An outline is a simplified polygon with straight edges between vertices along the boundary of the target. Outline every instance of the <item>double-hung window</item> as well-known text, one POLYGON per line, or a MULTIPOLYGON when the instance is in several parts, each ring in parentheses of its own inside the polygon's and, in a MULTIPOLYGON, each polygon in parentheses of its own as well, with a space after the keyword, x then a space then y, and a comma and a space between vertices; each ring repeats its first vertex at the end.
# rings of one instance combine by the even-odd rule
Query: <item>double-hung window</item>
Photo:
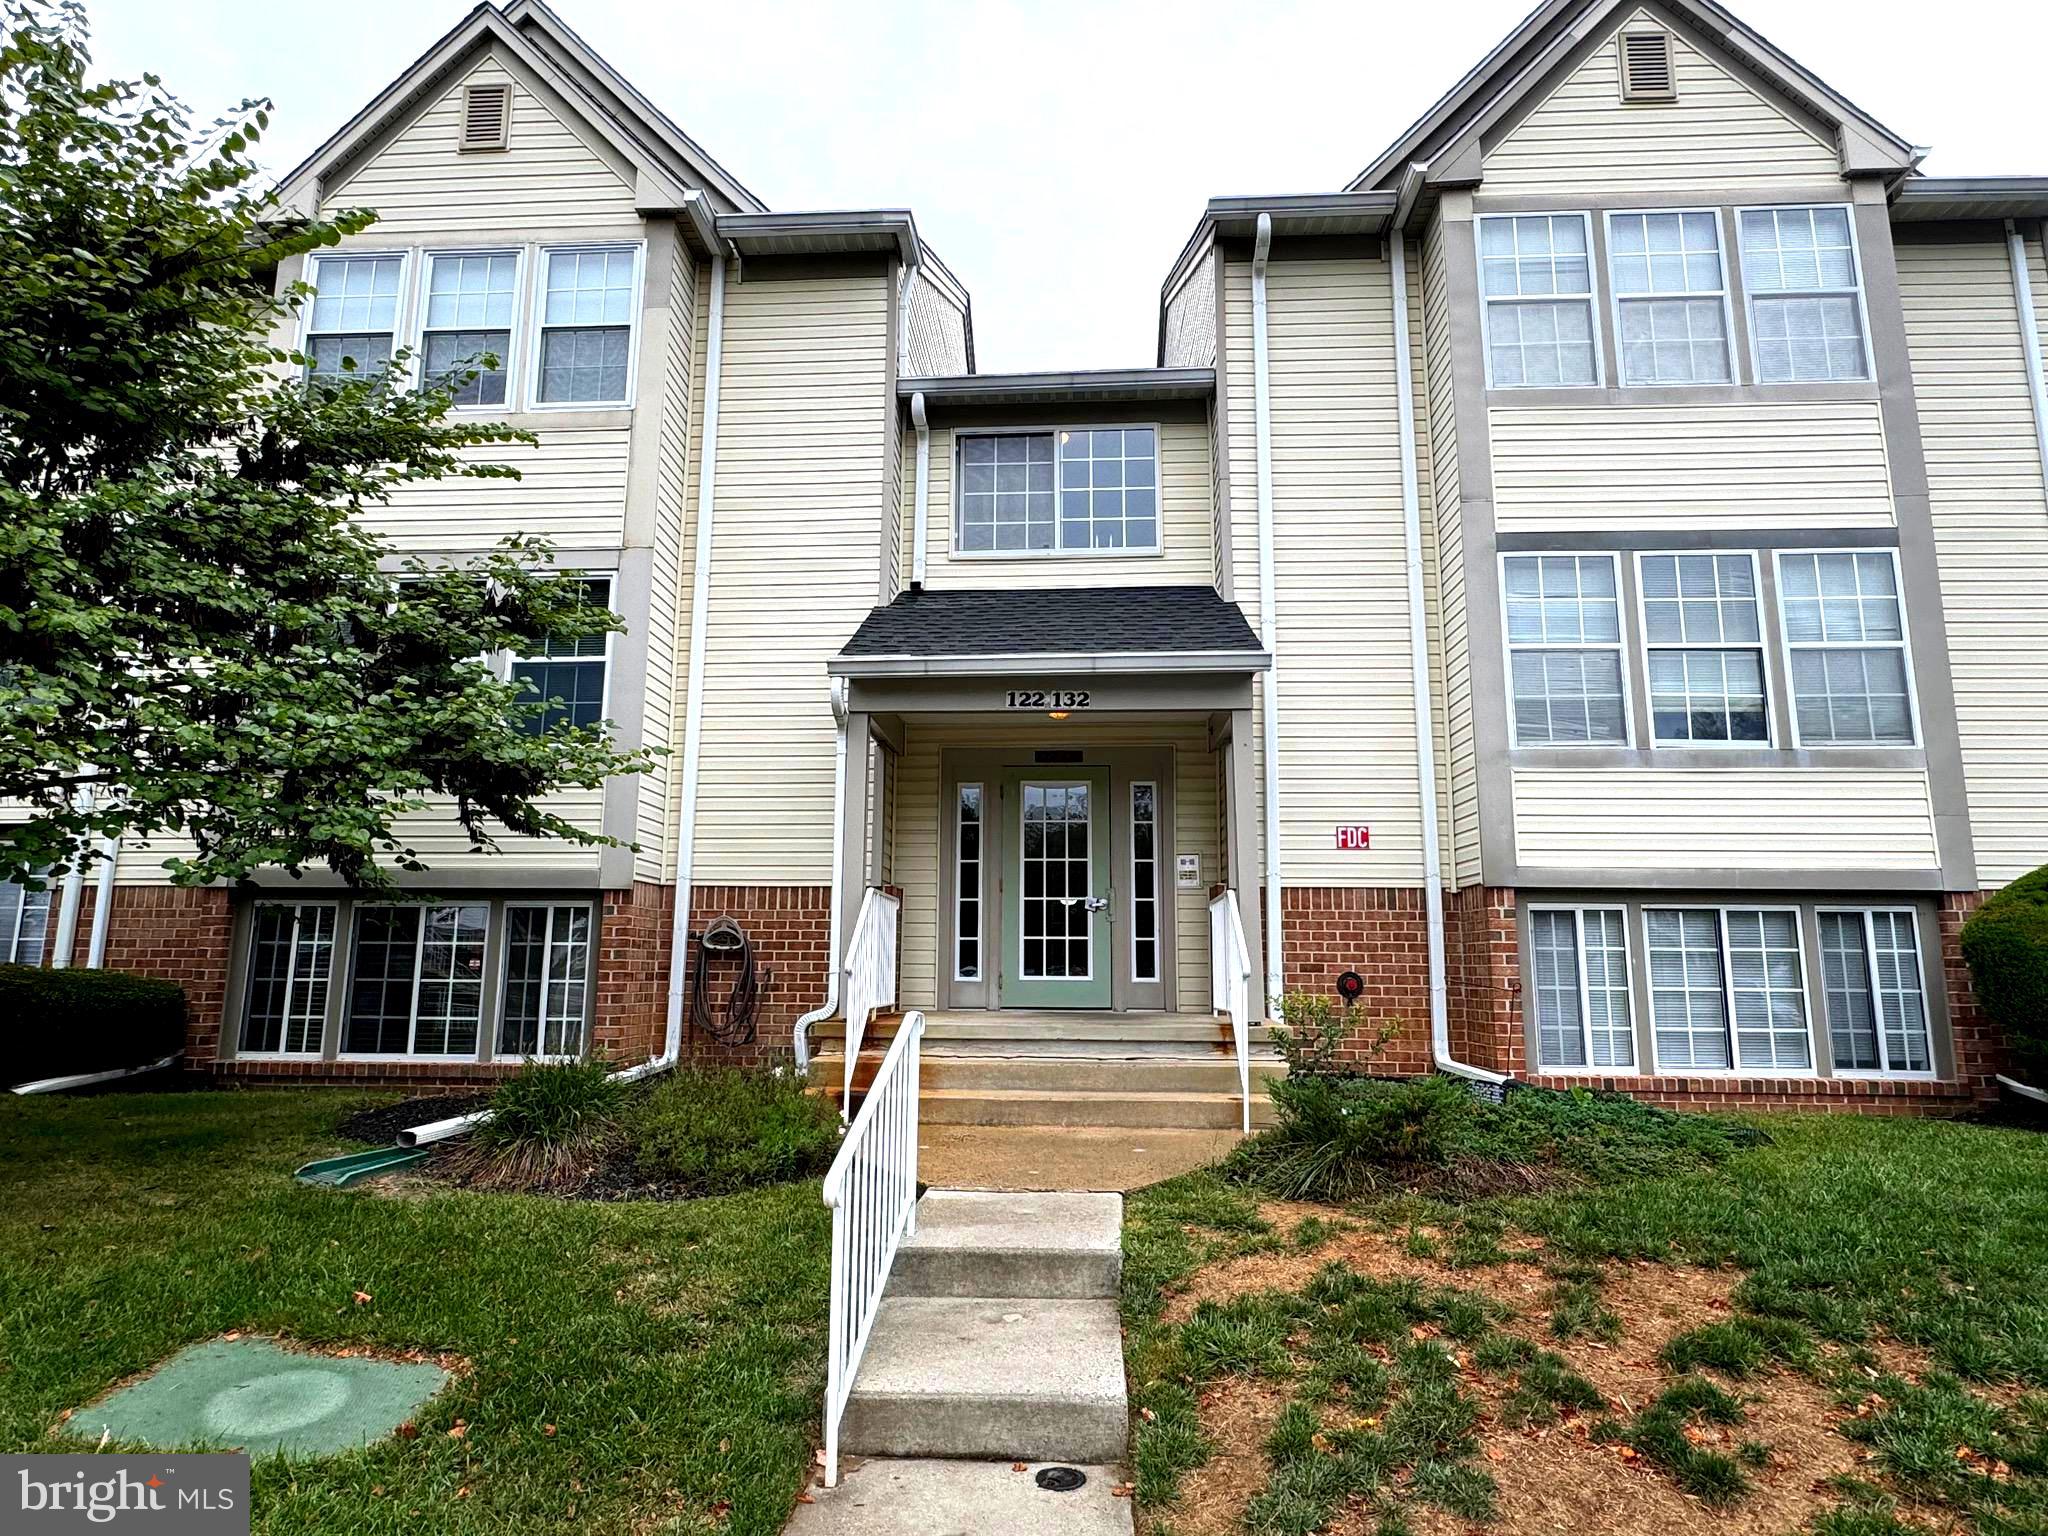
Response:
MULTIPOLYGON (((524 723, 530 734, 544 734, 560 726, 583 727, 596 724, 604 718, 610 639, 609 632, 571 638, 550 636, 542 638, 532 654, 514 656, 510 663, 510 678, 525 685, 527 692, 545 703, 545 708, 524 723)), ((609 607, 610 583, 607 577, 584 578, 586 601, 596 606, 609 607)))
POLYGON ((498 1057, 576 1058, 582 1054, 589 987, 593 913, 589 905, 513 903, 506 905, 504 997, 498 1032, 498 1057))
POLYGON ((1798 914, 1793 909, 1650 908, 1644 912, 1657 1065, 1662 1070, 1808 1071, 1812 1064, 1798 914))
POLYGON ((1870 745, 1913 745, 1916 741, 1903 612, 1896 560, 1890 551, 1780 553, 1778 576, 1797 738, 1801 746, 1870 745))
POLYGON ((315 1055, 320 1053, 333 973, 338 907, 335 903, 263 903, 252 910, 249 976, 239 1049, 242 1054, 315 1055))
POLYGON ((1847 911, 1823 910, 1818 915, 1823 988, 1832 1061, 1837 1072, 1848 1074, 1932 1074, 1933 1067, 1927 1010, 1915 915, 1909 908, 1847 911))
POLYGON ((1733 381, 1726 280, 1718 216, 1710 211, 1617 213, 1607 214, 1610 274, 1617 317, 1621 381, 1624 385, 1725 384, 1733 381))
POLYGON ((312 282, 315 289, 303 347, 310 377, 338 376, 349 369, 371 372, 381 370, 393 357, 405 258, 400 254, 323 256, 314 258, 312 282))
POLYGON ((12 881, 0 881, 0 963, 39 965, 42 960, 48 928, 52 892, 47 883, 38 891, 12 881))
POLYGON ((341 1045, 345 1055, 405 1055, 470 1058, 477 1054, 483 1012, 485 948, 490 912, 488 903, 364 906, 356 908, 352 978, 341 1045))
POLYGON ((1530 914, 1531 954, 1540 1066, 1547 1069, 1632 1068, 1635 1059, 1625 912, 1619 908, 1556 909, 1539 907, 1530 914))
POLYGON ((1627 740, 1617 566, 1613 555, 1509 555, 1502 562, 1515 741, 1518 746, 1620 744, 1627 740))
POLYGON ((1654 740, 1657 744, 1768 744, 1770 737, 1766 700, 1765 667, 1756 568, 1750 554, 1652 554, 1639 557, 1639 570, 1654 740))
POLYGON ((1063 429, 1056 432, 964 435, 960 442, 957 550, 963 553, 1155 553, 1160 547, 1157 432, 1150 426, 1063 429))
POLYGON ((1590 386, 1600 382, 1595 325, 1589 217, 1583 213, 1483 216, 1479 221, 1480 288, 1483 298, 1490 387, 1590 386))
POLYGON ((1743 209, 1739 215, 1741 257, 1758 381, 1762 384, 1870 379, 1858 259, 1848 207, 1830 205, 1743 209))
POLYGON ((634 247, 546 249, 542 253, 537 401, 543 404, 621 405, 629 401, 634 311, 636 306, 638 254, 634 247))
POLYGON ((473 375, 455 385, 454 403, 459 406, 503 406, 507 400, 507 382, 518 288, 518 256, 513 252, 433 254, 429 254, 422 331, 424 377, 432 384, 473 371, 473 375))

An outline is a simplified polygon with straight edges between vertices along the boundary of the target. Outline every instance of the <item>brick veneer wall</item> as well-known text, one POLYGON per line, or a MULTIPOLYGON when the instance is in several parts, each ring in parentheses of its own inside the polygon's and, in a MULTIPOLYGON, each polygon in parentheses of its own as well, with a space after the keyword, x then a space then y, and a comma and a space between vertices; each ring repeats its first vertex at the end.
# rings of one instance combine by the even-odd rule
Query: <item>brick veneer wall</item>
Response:
POLYGON ((609 890, 602 894, 593 1009, 592 1050, 606 1060, 624 1067, 658 1056, 665 1041, 674 887, 640 881, 631 887, 609 890))
POLYGON ((1985 892, 1946 893, 1941 899, 1937 923, 1944 976, 1935 979, 1945 980, 1958 1081, 1980 1101, 1995 1100, 2000 1092, 1993 1078, 2008 1067, 2002 1041, 1976 999, 1973 979, 1960 950, 1960 929, 1991 893, 1985 892))
POLYGON ((1422 889, 1283 887, 1285 988, 1335 998, 1337 978, 1348 969, 1358 971, 1366 985, 1356 1008, 1358 1023, 1352 1046, 1340 1051, 1340 1058, 1363 1068, 1365 1047, 1382 1023, 1398 1022, 1399 1032, 1370 1068, 1381 1075, 1411 1075, 1431 1070, 1427 932, 1422 889))
MULTIPOLYGON (((755 1040, 747 1046, 730 1047, 692 1029, 686 1015, 684 1046, 685 1056, 722 1061, 781 1063, 790 1057, 794 1020, 820 1005, 828 963, 830 889, 824 886, 694 886, 689 926, 699 936, 718 917, 731 916, 746 933, 754 952, 760 988, 755 1040)), ((706 976, 710 1005, 721 1018, 737 969, 731 961, 714 961, 706 976)), ((697 964, 699 944, 692 938, 690 966, 697 964)))
MULTIPOLYGON (((195 1064, 211 1062, 219 1056, 233 915, 226 889, 117 884, 114 889, 104 967, 175 982, 184 987, 187 1003, 186 1059, 195 1064)), ((82 898, 72 964, 83 965, 87 959, 98 887, 88 879, 82 898)))
POLYGON ((1462 1062, 1519 1078, 1528 1068, 1519 958, 1516 893, 1511 889, 1470 886, 1445 896, 1446 972, 1449 1031, 1454 1055, 1462 1062))

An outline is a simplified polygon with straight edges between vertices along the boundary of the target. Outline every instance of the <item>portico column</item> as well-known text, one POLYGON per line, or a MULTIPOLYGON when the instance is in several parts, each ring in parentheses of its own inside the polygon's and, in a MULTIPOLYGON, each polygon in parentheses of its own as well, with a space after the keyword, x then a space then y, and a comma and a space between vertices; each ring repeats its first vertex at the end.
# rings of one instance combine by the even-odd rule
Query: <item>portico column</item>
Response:
POLYGON ((843 821, 837 830, 843 850, 838 866, 842 872, 841 909, 843 914, 838 962, 843 967, 850 949, 870 875, 868 855, 870 804, 871 715, 864 711, 851 711, 847 716, 843 821))
MULTIPOLYGON (((1249 707, 1230 710, 1228 809, 1229 865, 1231 886, 1237 893, 1247 946, 1254 972, 1254 992, 1263 994, 1265 971, 1263 944, 1263 898, 1259 844, 1261 823, 1254 761, 1255 747, 1253 712, 1249 707)), ((1261 1018, 1269 1011, 1266 1001, 1261 997, 1259 1011, 1261 1018)))

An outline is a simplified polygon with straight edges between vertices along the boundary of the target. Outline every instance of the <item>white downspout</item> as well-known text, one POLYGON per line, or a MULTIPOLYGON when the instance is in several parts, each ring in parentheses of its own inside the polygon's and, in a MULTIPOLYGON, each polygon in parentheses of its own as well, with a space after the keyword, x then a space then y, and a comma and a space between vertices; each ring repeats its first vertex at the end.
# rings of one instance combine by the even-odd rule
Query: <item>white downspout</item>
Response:
POLYGON ((1279 690, 1280 648, 1278 632, 1275 540, 1272 483, 1270 373, 1269 369, 1267 271, 1273 234, 1271 215, 1259 214, 1252 269, 1256 481, 1261 625, 1271 664, 1261 679, 1264 773, 1266 1008, 1276 1008, 1285 991, 1284 976, 1280 835, 1279 690))
POLYGON ((847 812, 845 776, 848 750, 848 721, 850 702, 850 686, 844 677, 831 680, 830 702, 835 721, 835 734, 832 882, 829 895, 826 991, 822 1005, 798 1018, 793 1027, 793 1044, 798 1074, 807 1073, 809 1066, 809 1031, 814 1024, 830 1019, 838 1011, 841 964, 841 936, 844 919, 842 894, 845 846, 844 825, 847 812))
POLYGON ((48 959, 49 969, 65 968, 71 965, 82 899, 83 881, 82 861, 75 861, 61 885, 59 913, 48 959))
POLYGON ((1409 317, 1406 239, 1400 227, 1389 230, 1392 301, 1411 670, 1426 916, 1432 1058, 1439 1071, 1491 1085, 1506 1083, 1507 1077, 1457 1061, 1452 1054, 1449 1030, 1437 772, 1434 749, 1433 708, 1430 679, 1413 374, 1409 317))
POLYGON ((929 507, 930 434, 925 395, 920 391, 912 393, 910 412, 916 434, 916 449, 911 590, 921 591, 925 582, 929 507))
POLYGON ((96 890, 96 902, 90 934, 87 967, 91 969, 103 969, 110 928, 111 905, 113 900, 120 843, 118 836, 104 839, 101 864, 96 890))
MULTIPOLYGON (((2005 229, 2021 329, 2022 343, 2044 482, 2048 482, 2048 374, 2044 374, 2039 315, 2035 305, 2024 237, 2014 219, 2006 219, 2005 229)), ((2048 233, 2044 233, 2044 244, 2048 244, 2048 233)))
POLYGON ((726 261, 724 255, 712 255, 699 489, 696 523, 681 795, 675 872, 674 919, 664 1052, 657 1066, 672 1065, 680 1056, 686 990, 685 973, 688 960, 695 829, 700 773, 714 526, 715 484, 721 380, 726 261))

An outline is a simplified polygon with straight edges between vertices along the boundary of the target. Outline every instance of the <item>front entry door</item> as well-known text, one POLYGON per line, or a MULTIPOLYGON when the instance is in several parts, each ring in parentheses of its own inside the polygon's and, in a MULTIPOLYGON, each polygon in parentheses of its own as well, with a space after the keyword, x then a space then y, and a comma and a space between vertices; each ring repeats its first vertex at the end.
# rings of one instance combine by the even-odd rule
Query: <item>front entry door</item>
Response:
POLYGON ((1005 784, 1008 854, 1003 875, 1004 951, 1001 997, 1003 1005, 1107 1010, 1112 1004, 1110 777, 1108 768, 1074 768, 1061 772, 1015 772, 1005 784))

